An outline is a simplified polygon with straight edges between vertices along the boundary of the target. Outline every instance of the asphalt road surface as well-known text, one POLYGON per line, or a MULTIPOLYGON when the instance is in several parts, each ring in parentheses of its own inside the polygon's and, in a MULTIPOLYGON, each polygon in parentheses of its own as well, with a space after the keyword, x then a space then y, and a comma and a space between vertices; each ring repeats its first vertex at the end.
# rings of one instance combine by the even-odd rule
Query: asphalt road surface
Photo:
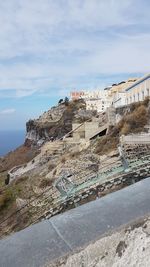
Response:
POLYGON ((102 235, 106 233, 110 230, 115 229, 118 227, 140 218, 150 213, 150 178, 146 179, 119 191, 115 192, 97 200, 81 206, 64 213, 56 216, 32 226, 31 226, 0 241, 0 267, 38 267, 42 266, 48 262, 58 258, 64 255, 82 247, 97 239, 102 235))

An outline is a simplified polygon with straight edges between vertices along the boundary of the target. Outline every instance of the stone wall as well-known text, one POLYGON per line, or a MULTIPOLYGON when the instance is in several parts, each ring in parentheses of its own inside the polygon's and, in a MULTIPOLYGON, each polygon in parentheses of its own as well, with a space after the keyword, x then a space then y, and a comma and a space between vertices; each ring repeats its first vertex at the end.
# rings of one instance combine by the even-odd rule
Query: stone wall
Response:
POLYGON ((95 134, 95 132, 97 132, 99 128, 99 122, 95 122, 94 121, 90 122, 85 122, 85 139, 88 140, 90 139, 93 134, 95 134))
POLYGON ((74 123, 72 124, 73 136, 73 140, 78 141, 82 138, 85 138, 85 124, 84 123, 82 124, 78 123, 74 123))
POLYGON ((73 127, 72 127, 74 131, 73 132, 73 140, 75 141, 79 141, 81 139, 90 140, 90 137, 91 139, 94 135, 98 135, 101 132, 107 129, 108 125, 106 124, 105 124, 101 126, 101 122, 100 124, 99 120, 94 120, 90 122, 84 122, 83 124, 73 123, 73 127))

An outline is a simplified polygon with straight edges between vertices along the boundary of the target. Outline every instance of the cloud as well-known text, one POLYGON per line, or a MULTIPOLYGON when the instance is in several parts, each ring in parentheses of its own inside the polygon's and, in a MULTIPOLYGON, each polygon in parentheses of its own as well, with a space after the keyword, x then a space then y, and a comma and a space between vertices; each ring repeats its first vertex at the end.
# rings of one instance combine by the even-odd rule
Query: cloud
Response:
POLYGON ((74 87, 95 86, 96 77, 105 74, 109 75, 119 73, 145 72, 149 71, 149 50, 150 32, 149 12, 150 3, 146 0, 127 0, 125 1, 115 0, 27 0, 6 0, 0 2, 0 24, 2 25, 0 33, 0 97, 23 97, 35 94, 53 94, 57 95, 67 91, 74 87))
POLYGON ((8 108, 10 109, 5 109, 0 111, 0 115, 6 115, 13 114, 16 110, 13 108, 8 108))

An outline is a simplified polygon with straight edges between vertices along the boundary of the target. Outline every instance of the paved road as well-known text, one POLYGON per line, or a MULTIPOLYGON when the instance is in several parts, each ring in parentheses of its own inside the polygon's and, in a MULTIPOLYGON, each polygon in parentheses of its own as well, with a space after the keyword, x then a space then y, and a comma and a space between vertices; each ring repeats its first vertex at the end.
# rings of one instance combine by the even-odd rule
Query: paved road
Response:
POLYGON ((47 261, 55 259, 85 245, 98 238, 109 230, 114 229, 120 226, 143 216, 150 212, 150 178, 146 179, 126 188, 97 200, 81 206, 77 208, 51 218, 50 220, 47 220, 32 226, 0 241, 0 267, 39 267, 44 265, 47 261))

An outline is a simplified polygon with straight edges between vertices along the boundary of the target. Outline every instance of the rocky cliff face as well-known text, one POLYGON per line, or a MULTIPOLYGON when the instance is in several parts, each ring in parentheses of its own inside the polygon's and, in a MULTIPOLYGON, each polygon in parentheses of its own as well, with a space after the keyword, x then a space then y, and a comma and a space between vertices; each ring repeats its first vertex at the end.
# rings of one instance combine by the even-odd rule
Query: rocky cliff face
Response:
MULTIPOLYGON (((34 120, 29 120, 26 124, 26 139, 25 143, 28 144, 42 144, 44 141, 49 140, 52 138, 60 138, 62 134, 59 128, 63 123, 66 112, 66 106, 63 104, 60 105, 52 108, 48 111, 42 114, 38 119, 34 120)), ((64 127, 65 129, 65 125, 64 123, 64 127)))
POLYGON ((52 108, 48 111, 42 114, 38 119, 34 120, 29 120, 26 124, 26 137, 25 144, 28 145, 40 145, 44 143, 46 141, 53 139, 58 139, 62 137, 67 133, 72 130, 72 124, 73 120, 81 121, 81 122, 90 118, 93 116, 93 112, 87 112, 85 109, 85 104, 82 99, 81 101, 70 102, 65 105, 64 103, 52 108))

